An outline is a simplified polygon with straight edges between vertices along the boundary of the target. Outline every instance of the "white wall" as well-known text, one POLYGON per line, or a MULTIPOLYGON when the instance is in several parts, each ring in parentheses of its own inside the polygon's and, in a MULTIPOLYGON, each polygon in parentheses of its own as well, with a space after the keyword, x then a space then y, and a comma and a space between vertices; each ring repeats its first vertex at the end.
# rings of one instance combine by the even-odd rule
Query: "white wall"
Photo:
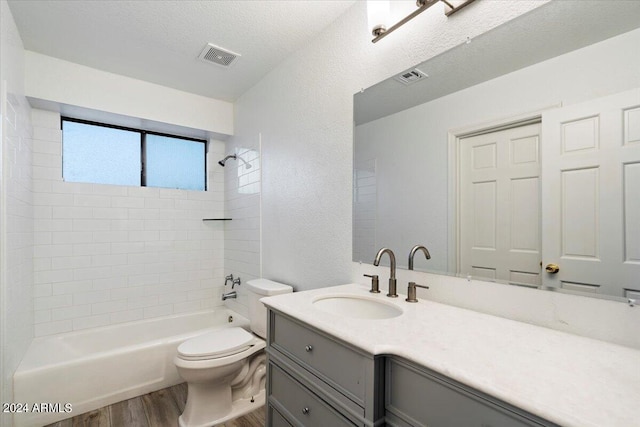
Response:
POLYGON ((228 102, 200 96, 139 80, 99 70, 29 51, 25 51, 25 90, 28 97, 43 101, 80 107, 110 113, 208 131, 222 135, 229 135, 233 133, 233 105, 228 102))
POLYGON ((209 166, 207 192, 144 187, 135 187, 63 182, 62 171, 60 117, 58 113, 33 109, 34 142, 33 175, 35 220, 34 281, 35 335, 41 336, 141 319, 201 310, 221 305, 224 255, 224 224, 220 222, 202 222, 203 218, 218 218, 224 216, 224 173, 216 166, 224 151, 224 143, 210 139, 207 160, 209 166))
POLYGON ((239 99, 236 104, 236 133, 255 137, 262 134, 263 170, 262 186, 263 210, 263 273, 265 277, 293 285, 299 290, 339 284, 349 281, 351 276, 351 205, 353 110, 353 94, 360 90, 465 41, 544 3, 533 1, 492 1, 478 2, 450 18, 446 18, 441 7, 436 5, 386 39, 373 45, 367 26, 366 2, 358 2, 308 45, 289 58, 239 99))
MULTIPOLYGON (((414 244, 426 244, 433 258, 427 262, 421 257, 416 259, 416 269, 447 272, 452 260, 448 260, 449 248, 449 236, 455 226, 449 218, 449 152, 448 133, 455 129, 500 120, 554 106, 567 105, 634 88, 640 87, 640 56, 628 54, 640 45, 640 30, 636 30, 563 55, 438 99, 356 127, 355 132, 356 159, 360 161, 376 158, 377 194, 377 220, 374 232, 356 234, 365 237, 375 235, 376 239, 363 254, 363 261, 368 262, 377 249, 384 246, 403 254, 414 244), (421 236, 421 241, 414 241, 415 236, 421 236)), ((403 257, 398 263, 406 268, 407 260, 403 257)))
MULTIPOLYGON (((0 349, 0 402, 12 402, 12 376, 33 337, 33 309, 32 294, 33 266, 32 262, 33 238, 33 215, 31 173, 32 144, 30 118, 30 108, 24 95, 24 72, 23 45, 6 0, 1 0, 0 5, 0 92, 0 155, 2 161, 0 165, 0 349)), ((0 424, 11 425, 11 415, 2 413, 0 424)))

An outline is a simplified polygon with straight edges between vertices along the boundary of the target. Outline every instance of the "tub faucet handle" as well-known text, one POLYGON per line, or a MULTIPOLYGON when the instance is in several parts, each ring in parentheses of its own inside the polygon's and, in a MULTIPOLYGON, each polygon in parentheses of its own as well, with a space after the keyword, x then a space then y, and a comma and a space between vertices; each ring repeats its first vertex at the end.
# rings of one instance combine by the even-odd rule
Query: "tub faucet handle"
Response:
POLYGON ((233 279, 234 281, 233 274, 231 274, 225 277, 224 287, 225 286, 226 286, 229 281, 231 281, 233 286, 233 279))
POLYGON ((240 277, 236 277, 238 278, 233 279, 232 284, 232 289, 234 289, 234 286, 237 285, 241 285, 241 281, 240 277))

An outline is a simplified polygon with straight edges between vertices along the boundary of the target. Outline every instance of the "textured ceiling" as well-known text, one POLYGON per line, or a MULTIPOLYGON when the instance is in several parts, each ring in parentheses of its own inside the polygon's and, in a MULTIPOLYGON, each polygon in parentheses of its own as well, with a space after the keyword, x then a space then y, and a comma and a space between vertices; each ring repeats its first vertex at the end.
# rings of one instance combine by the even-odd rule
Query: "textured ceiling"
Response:
POLYGON ((233 101, 255 84, 276 65, 319 33, 354 3, 354 1, 300 0, 233 1, 229 0, 170 1, 120 0, 83 1, 73 0, 9 0, 9 4, 26 49, 87 66, 222 100, 233 101), (208 42, 243 55, 236 63, 227 69, 200 61, 197 57, 208 42))

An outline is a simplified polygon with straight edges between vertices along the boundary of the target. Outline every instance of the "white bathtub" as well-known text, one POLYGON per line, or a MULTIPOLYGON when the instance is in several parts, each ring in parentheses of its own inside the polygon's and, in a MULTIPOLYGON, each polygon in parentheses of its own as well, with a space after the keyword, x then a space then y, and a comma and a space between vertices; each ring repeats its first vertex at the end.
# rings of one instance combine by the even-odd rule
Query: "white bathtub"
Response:
POLYGON ((14 376, 14 402, 28 405, 31 412, 14 415, 14 426, 40 426, 182 382, 173 363, 177 347, 184 340, 208 331, 233 326, 248 327, 249 321, 240 315, 222 307, 215 310, 127 323, 34 339, 14 376), (34 403, 54 404, 48 407, 50 412, 33 412, 34 403), (70 402, 73 412, 65 413, 65 406, 70 402))

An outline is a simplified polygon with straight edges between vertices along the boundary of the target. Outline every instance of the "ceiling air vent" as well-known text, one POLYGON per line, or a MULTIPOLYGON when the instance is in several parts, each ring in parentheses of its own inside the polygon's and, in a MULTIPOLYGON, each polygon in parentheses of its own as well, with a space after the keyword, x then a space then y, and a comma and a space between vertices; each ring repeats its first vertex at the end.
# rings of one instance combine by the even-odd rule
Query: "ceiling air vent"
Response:
POLYGON ((406 71, 396 76, 395 75, 395 79, 406 85, 409 85, 428 77, 428 75, 420 70, 416 68, 406 71))
POLYGON ((236 61, 241 55, 227 50, 214 45, 210 43, 207 45, 199 56, 199 59, 205 62, 212 63, 224 67, 229 67, 236 62, 236 61))

